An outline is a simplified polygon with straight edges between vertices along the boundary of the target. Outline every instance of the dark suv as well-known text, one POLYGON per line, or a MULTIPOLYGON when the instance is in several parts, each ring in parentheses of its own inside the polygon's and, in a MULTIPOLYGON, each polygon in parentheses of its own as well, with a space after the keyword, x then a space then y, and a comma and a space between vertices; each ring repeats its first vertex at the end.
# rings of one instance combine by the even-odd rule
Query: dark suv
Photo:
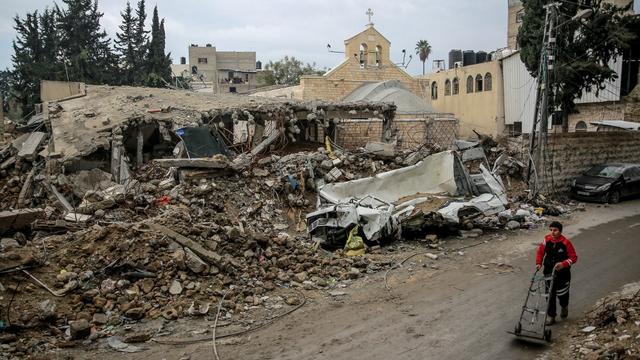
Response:
POLYGON ((580 176, 573 181, 571 187, 571 193, 572 197, 579 200, 592 201, 598 201, 612 203, 617 203, 621 198, 640 194, 640 165, 634 164, 613 163, 609 164, 596 165, 580 176))

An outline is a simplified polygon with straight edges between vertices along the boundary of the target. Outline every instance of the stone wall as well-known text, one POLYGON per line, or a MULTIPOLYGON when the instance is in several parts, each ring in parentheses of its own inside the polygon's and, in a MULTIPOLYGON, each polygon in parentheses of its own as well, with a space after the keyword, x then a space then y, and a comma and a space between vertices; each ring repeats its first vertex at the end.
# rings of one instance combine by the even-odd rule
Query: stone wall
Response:
POLYGON ((54 101, 63 99, 78 95, 82 95, 86 92, 84 83, 78 82, 54 81, 45 80, 41 80, 40 96, 42 102, 54 101))
POLYGON ((300 85, 302 89, 301 94, 303 100, 312 100, 339 101, 364 84, 368 82, 378 82, 390 80, 399 80, 408 90, 421 97, 425 98, 421 85, 422 80, 414 79, 404 71, 395 65, 391 64, 383 64, 379 67, 371 67, 361 68, 358 61, 354 58, 348 58, 341 64, 323 76, 302 76, 300 85))
POLYGON ((416 119, 410 120, 396 119, 393 123, 393 128, 397 131, 398 145, 401 149, 416 149, 425 143, 427 135, 427 119, 416 119))
POLYGON ((383 129, 383 121, 379 119, 363 119, 361 120, 344 120, 339 123, 336 128, 336 143, 341 146, 347 149, 354 149, 359 147, 363 147, 370 141, 382 141, 383 129))
POLYGON ((543 183, 543 191, 548 193, 568 190, 572 180, 595 164, 611 162, 631 162, 640 163, 640 132, 620 131, 622 132, 589 132, 554 134, 549 134, 547 157, 543 183))

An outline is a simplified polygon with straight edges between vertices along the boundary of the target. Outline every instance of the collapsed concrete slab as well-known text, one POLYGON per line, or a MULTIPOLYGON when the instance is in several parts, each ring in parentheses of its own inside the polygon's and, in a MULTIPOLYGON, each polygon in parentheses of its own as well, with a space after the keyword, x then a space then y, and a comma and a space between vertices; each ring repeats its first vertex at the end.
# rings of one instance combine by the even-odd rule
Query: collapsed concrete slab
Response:
POLYGON ((0 235, 11 231, 16 231, 21 230, 29 226, 37 219, 44 217, 44 210, 40 209, 19 209, 21 210, 7 211, 0 211, 0 235))
POLYGON ((40 146, 46 138, 46 134, 43 132, 32 132, 23 143, 17 155, 19 158, 23 158, 27 160, 33 161, 37 155, 38 150, 40 146))
POLYGON ((229 162, 227 158, 223 156, 218 156, 213 158, 201 158, 179 159, 157 159, 153 160, 154 163, 162 167, 171 168, 171 167, 182 168, 190 168, 213 169, 224 169, 229 167, 229 162))
POLYGON ((333 246, 344 242, 350 231, 358 225, 362 228, 361 233, 367 241, 376 241, 386 238, 397 238, 401 236, 404 222, 413 229, 419 228, 427 222, 437 222, 439 218, 444 223, 456 223, 460 221, 458 214, 464 210, 472 210, 479 214, 492 215, 504 210, 507 203, 506 195, 500 178, 481 165, 482 173, 474 177, 470 175, 457 154, 451 150, 429 156, 415 165, 379 174, 373 177, 326 185, 319 190, 318 201, 318 210, 307 215, 306 219, 309 233, 322 239, 333 246))

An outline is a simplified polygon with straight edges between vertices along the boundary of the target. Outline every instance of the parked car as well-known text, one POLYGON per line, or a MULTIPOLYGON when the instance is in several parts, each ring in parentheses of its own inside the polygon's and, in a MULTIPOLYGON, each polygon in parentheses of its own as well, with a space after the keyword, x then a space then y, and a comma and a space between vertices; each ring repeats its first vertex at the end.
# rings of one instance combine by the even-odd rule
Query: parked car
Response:
POLYGON ((589 201, 596 201, 612 203, 617 203, 622 198, 640 194, 640 165, 634 164, 613 163, 597 165, 593 167, 573 181, 571 187, 571 194, 575 199, 589 201))

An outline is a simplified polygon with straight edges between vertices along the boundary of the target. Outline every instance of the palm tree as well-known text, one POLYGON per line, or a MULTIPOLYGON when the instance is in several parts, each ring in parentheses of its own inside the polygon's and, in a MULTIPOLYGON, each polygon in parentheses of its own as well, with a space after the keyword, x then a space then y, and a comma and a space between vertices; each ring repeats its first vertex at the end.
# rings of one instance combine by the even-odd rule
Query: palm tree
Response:
POLYGON ((416 54, 419 55, 420 60, 423 64, 423 76, 425 73, 425 63, 431 52, 431 46, 428 42, 427 40, 419 40, 416 44, 416 54))

